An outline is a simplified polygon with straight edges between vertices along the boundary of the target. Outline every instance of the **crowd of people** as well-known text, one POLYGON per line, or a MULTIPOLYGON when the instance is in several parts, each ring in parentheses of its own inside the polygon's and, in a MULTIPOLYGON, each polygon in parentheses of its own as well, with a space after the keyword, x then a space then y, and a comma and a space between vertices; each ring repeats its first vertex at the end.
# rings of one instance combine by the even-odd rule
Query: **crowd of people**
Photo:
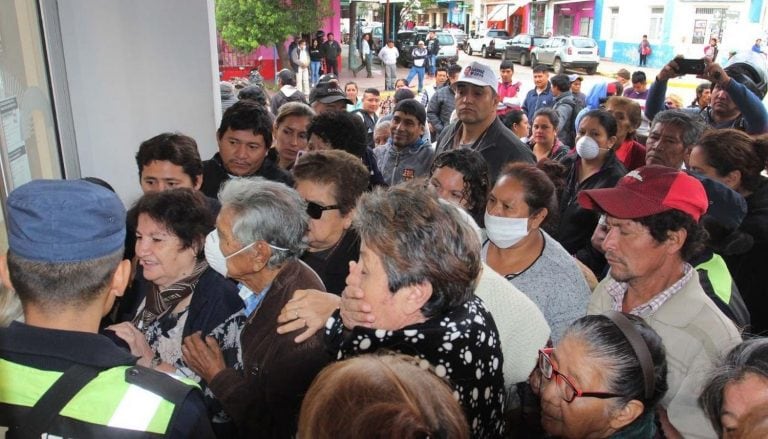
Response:
MULTIPOLYGON (((218 152, 202 161, 195 140, 181 133, 160 133, 137 146, 136 162, 142 196, 127 209, 106 180, 34 180, 14 190, 7 199, 8 251, 0 257, 0 425, 13 437, 49 437, 500 438, 504 437, 653 438, 763 437, 768 409, 767 275, 760 262, 768 253, 768 114, 761 102, 768 89, 766 59, 753 53, 737 54, 723 67, 709 59, 693 104, 685 109, 665 92, 668 80, 678 75, 679 65, 672 59, 649 85, 644 73, 624 71, 582 93, 580 75, 550 75, 546 68, 535 65, 532 89, 523 96, 511 63, 502 62, 498 73, 482 62, 433 69, 434 86, 423 86, 426 60, 404 80, 386 76, 394 96, 383 100, 378 89, 340 83, 333 73, 315 78, 316 41, 296 40, 296 68, 278 72, 279 90, 271 96, 257 85, 231 90, 216 134, 218 152), (418 75, 417 93, 407 84, 418 75)), ((415 49, 427 60, 431 53, 420 42, 415 49)))

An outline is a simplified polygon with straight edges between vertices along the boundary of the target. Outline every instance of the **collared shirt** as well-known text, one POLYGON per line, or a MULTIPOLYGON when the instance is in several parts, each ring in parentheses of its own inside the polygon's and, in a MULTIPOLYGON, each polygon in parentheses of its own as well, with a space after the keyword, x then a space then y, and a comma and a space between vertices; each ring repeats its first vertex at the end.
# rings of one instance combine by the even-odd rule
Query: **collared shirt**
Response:
MULTIPOLYGON (((684 285, 688 283, 694 272, 690 264, 685 263, 683 276, 669 287, 653 297, 651 300, 632 309, 629 313, 630 314, 645 318, 653 314, 670 298, 682 289, 684 285)), ((624 282, 620 282, 610 279, 606 286, 606 290, 612 299, 612 310, 622 312, 623 310, 623 300, 627 292, 628 284, 624 282)))
POLYGON ((241 283, 238 287, 239 291, 238 293, 240 297, 243 301, 245 305, 244 314, 245 312, 246 317, 250 317, 253 313, 260 305, 272 284, 268 284, 262 291, 257 294, 250 290, 246 285, 241 283))

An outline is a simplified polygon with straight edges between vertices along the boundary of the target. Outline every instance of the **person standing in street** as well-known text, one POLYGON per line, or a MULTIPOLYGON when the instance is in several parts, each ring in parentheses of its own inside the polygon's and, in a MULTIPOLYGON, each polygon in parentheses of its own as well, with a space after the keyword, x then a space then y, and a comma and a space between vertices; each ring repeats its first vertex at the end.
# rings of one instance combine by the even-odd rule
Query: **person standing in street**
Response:
POLYGON ((310 93, 309 79, 309 70, 310 60, 309 53, 307 50, 306 40, 300 39, 296 48, 291 54, 291 61, 297 65, 297 70, 296 72, 298 89, 306 96, 310 93))
POLYGON ((353 74, 356 78, 358 72, 365 68, 367 72, 367 78, 372 78, 372 64, 371 36, 370 32, 363 35, 361 42, 361 48, 362 63, 357 67, 351 70, 353 74))
POLYGON ((321 42, 317 39, 313 39, 309 50, 310 62, 310 84, 313 88, 317 83, 320 75, 320 71, 322 64, 323 58, 321 42))
POLYGON ((410 83, 414 76, 418 76, 418 88, 417 92, 420 93, 423 91, 423 86, 425 71, 425 65, 427 61, 428 51, 423 40, 418 42, 417 46, 413 48, 411 53, 413 64, 406 78, 406 83, 410 88, 410 83))
POLYGON ((718 41, 716 37, 711 37, 708 45, 704 49, 705 56, 711 61, 716 62, 718 53, 719 52, 718 45, 718 41))
POLYGON ((341 46, 334 38, 334 33, 327 33, 327 41, 323 45, 322 51, 326 64, 326 73, 332 73, 339 77, 338 61, 338 57, 341 53, 341 46))
POLYGON ((647 35, 643 35, 642 40, 638 46, 638 51, 640 56, 639 61, 639 66, 647 66, 647 58, 652 52, 651 46, 648 40, 647 35))
POLYGON ((388 40, 386 46, 381 49, 378 56, 384 66, 385 74, 385 90, 394 90, 397 71, 396 66, 399 55, 399 51, 395 46, 393 40, 388 40))
POLYGON ((437 57, 440 50, 440 46, 439 41, 434 31, 428 33, 428 38, 426 43, 428 52, 429 70, 429 74, 434 77, 436 73, 437 65, 437 57))

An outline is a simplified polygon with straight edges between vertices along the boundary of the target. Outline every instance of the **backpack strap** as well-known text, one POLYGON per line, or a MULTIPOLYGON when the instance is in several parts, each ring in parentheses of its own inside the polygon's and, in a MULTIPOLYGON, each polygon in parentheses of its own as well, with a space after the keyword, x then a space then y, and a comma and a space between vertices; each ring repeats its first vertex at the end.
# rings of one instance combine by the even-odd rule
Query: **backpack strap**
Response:
POLYGON ((62 376, 49 388, 26 415, 22 418, 17 426, 11 427, 7 434, 7 439, 38 439, 45 433, 67 403, 83 388, 99 374, 100 369, 79 364, 75 364, 66 370, 62 376))

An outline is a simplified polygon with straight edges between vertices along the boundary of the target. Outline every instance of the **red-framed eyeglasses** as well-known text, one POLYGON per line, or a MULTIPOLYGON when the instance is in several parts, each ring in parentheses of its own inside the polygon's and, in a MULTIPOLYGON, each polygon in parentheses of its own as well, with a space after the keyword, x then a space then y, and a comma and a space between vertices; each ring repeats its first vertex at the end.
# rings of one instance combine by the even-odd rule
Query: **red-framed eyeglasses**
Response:
MULTIPOLYGON (((550 357, 555 348, 539 349, 538 364, 537 368, 540 375, 550 381, 554 381, 558 388, 561 396, 563 400, 569 403, 578 397, 590 397, 604 399, 616 398, 623 396, 617 394, 605 392, 585 392, 581 390, 573 383, 572 379, 558 371, 550 357)), ((540 391, 541 385, 535 386, 533 382, 531 387, 534 387, 534 391, 540 391)))

